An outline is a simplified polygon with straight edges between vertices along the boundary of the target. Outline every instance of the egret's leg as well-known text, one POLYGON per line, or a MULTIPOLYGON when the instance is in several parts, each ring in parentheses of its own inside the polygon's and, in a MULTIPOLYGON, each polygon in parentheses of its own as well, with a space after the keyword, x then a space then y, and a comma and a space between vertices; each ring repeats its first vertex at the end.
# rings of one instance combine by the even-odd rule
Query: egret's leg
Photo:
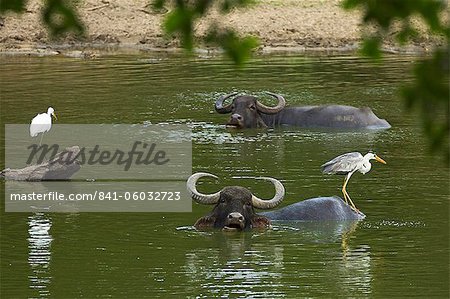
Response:
POLYGON ((43 138, 44 132, 43 133, 42 131, 41 136, 39 144, 39 148, 41 145, 41 143, 43 138))
POLYGON ((359 211, 356 207, 348 194, 347 192, 348 201, 349 200, 350 201, 352 208, 354 211, 359 212, 359 211))
POLYGON ((342 188, 342 192, 344 197, 345 202, 348 206, 348 204, 347 196, 345 190, 346 183, 348 179, 348 175, 344 177, 344 183, 342 188))
POLYGON ((348 182, 350 178, 353 173, 348 173, 344 179, 344 183, 343 185, 342 192, 344 196, 345 201, 348 205, 348 200, 349 196, 347 192, 346 191, 346 187, 348 182))
POLYGON ((359 211, 354 204, 346 190, 346 187, 348 182, 350 178, 353 173, 354 172, 350 172, 346 177, 346 179, 345 179, 342 191, 344 193, 344 197, 346 197, 346 201, 348 205, 347 199, 350 202, 352 209, 358 212, 360 212, 359 211))

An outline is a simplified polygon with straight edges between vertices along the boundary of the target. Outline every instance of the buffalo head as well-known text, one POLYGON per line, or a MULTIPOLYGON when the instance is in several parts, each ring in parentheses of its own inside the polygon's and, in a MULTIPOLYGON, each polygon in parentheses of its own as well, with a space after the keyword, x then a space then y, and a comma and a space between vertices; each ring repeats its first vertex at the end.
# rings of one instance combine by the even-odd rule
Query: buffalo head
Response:
POLYGON ((242 230, 254 228, 270 228, 270 219, 256 214, 253 208, 264 209, 270 209, 281 203, 284 197, 285 191, 284 187, 281 182, 273 178, 267 177, 262 177, 256 178, 270 181, 274 184, 276 192, 273 198, 269 200, 262 200, 251 193, 248 189, 237 186, 233 186, 225 187, 221 190, 212 194, 203 194, 197 191, 196 186, 196 181, 202 177, 212 177, 217 179, 217 176, 207 173, 195 173, 187 180, 187 188, 192 198, 198 203, 215 205, 211 213, 197 220, 194 226, 199 229, 204 228, 217 228, 225 230, 242 230))
POLYGON ((266 127, 266 125, 262 119, 260 114, 275 114, 281 111, 286 105, 285 99, 280 95, 268 92, 266 93, 274 97, 278 100, 278 104, 274 107, 269 107, 262 104, 254 96, 239 96, 234 98, 230 104, 224 106, 224 101, 229 98, 234 96, 238 93, 233 93, 220 97, 215 104, 215 108, 218 113, 224 114, 231 113, 231 115, 226 125, 238 128, 255 128, 266 127))

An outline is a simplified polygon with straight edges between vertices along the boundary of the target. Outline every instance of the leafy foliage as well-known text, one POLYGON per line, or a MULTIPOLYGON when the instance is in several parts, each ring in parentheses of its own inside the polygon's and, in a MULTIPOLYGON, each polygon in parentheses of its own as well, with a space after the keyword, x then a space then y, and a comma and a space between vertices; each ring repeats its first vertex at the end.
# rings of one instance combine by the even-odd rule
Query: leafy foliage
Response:
MULTIPOLYGON (((46 0, 42 15, 42 19, 44 23, 49 30, 52 37, 57 38, 67 33, 72 32, 80 36, 84 33, 84 26, 76 14, 76 9, 71 5, 71 1, 57 0, 46 0)), ((10 11, 18 13, 24 12, 25 10, 26 0, 0 0, 0 13, 4 13, 10 11)))
MULTIPOLYGON (((165 19, 164 26, 165 31, 169 34, 178 36, 180 38, 182 47, 189 51, 193 50, 195 38, 195 34, 194 30, 196 22, 209 13, 213 9, 217 7, 222 14, 229 13, 232 9, 247 6, 254 2, 251 0, 189 0, 154 0, 153 5, 154 9, 159 10, 166 6, 172 6, 171 11, 165 19)), ((221 47, 225 52, 233 61, 236 65, 242 65, 249 57, 254 48, 256 48, 258 44, 256 39, 252 37, 239 37, 233 30, 226 28, 219 28, 217 24, 213 24, 209 30, 209 34, 203 38, 203 42, 221 47)))
POLYGON ((0 3, 0 13, 11 11, 19 13, 24 11, 26 2, 25 0, 1 0, 0 3))
POLYGON ((410 109, 416 107, 420 109, 422 122, 425 133, 430 138, 431 151, 441 151, 444 155, 447 165, 450 163, 449 140, 449 115, 450 111, 449 76, 449 52, 447 48, 446 50, 436 50, 433 57, 424 60, 416 64, 414 69, 415 83, 403 88, 403 95, 406 101, 407 107, 410 109))
POLYGON ((445 39, 445 47, 434 51, 433 55, 417 63, 414 69, 415 82, 405 87, 402 93, 409 111, 414 108, 419 109, 424 130, 429 139, 430 149, 434 152, 441 152, 448 166, 450 162, 449 137, 449 124, 450 120, 449 113, 449 103, 450 99, 449 90, 449 58, 450 26, 443 23, 440 17, 447 10, 446 1, 434 0, 416 0, 412 1, 398 0, 345 0, 342 6, 347 9, 362 9, 364 15, 362 20, 367 24, 376 24, 377 31, 363 42, 362 52, 369 57, 381 58, 381 44, 383 37, 389 33, 395 23, 401 23, 401 30, 395 33, 396 40, 402 44, 417 36, 418 32, 412 25, 412 18, 420 18, 427 26, 430 32, 445 39))
POLYGON ((47 0, 46 6, 43 11, 43 20, 46 25, 50 31, 51 35, 56 37, 60 36, 68 32, 72 32, 76 34, 80 35, 84 32, 84 28, 81 22, 76 15, 74 9, 63 0, 47 0))
POLYGON ((234 31, 230 30, 225 30, 221 31, 217 28, 213 28, 207 36, 205 41, 207 42, 219 45, 232 60, 239 66, 244 64, 244 62, 248 60, 251 54, 252 50, 258 46, 258 42, 256 38, 250 37, 239 38, 234 31))
POLYGON ((409 26, 408 22, 411 17, 418 14, 428 25, 433 31, 438 32, 442 31, 444 28, 441 23, 439 15, 446 7, 445 1, 435 0, 415 0, 411 1, 399 0, 346 0, 343 4, 344 9, 362 8, 364 11, 364 15, 363 19, 365 23, 373 22, 379 25, 384 29, 389 29, 389 28, 395 20, 401 20, 404 26, 409 26))

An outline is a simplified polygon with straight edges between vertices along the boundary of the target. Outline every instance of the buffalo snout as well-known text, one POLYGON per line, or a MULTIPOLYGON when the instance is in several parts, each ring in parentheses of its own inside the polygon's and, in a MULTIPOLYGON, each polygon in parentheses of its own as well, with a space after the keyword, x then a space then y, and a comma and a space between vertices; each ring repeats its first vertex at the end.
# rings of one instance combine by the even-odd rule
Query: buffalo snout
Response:
POLYGON ((245 227, 245 218, 241 213, 237 212, 232 212, 227 216, 223 230, 230 231, 243 230, 245 227))
POLYGON ((235 113, 231 115, 229 120, 227 124, 229 126, 234 126, 240 128, 244 127, 243 120, 244 120, 242 116, 240 114, 236 113, 235 113))

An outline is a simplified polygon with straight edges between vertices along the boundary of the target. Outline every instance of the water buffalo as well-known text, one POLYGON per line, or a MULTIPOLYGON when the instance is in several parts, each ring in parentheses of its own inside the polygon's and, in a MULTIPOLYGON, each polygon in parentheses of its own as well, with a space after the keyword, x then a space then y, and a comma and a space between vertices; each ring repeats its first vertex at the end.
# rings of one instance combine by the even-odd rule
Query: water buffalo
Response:
POLYGON ((275 97, 278 101, 277 105, 273 107, 266 106, 259 102, 255 96, 242 95, 235 97, 238 93, 233 93, 222 96, 215 102, 215 110, 219 113, 224 114, 231 113, 227 126, 238 128, 261 128, 283 126, 295 126, 307 128, 329 128, 352 129, 386 129, 391 127, 389 123, 385 120, 377 117, 370 108, 366 107, 362 108, 358 108, 350 106, 340 105, 307 106, 291 107, 286 107, 286 101, 282 96, 274 93, 266 92, 271 96, 275 97), (225 100, 234 97, 231 103, 224 105, 225 100))
POLYGON ((196 186, 197 180, 202 177, 212 177, 218 179, 215 175, 202 172, 191 175, 187 182, 187 187, 188 191, 191 195, 192 199, 201 204, 214 204, 215 206, 210 214, 199 219, 194 225, 197 229, 208 228, 218 228, 228 230, 243 230, 253 228, 270 228, 270 220, 264 216, 260 216, 254 212, 254 208, 265 209, 270 209, 281 203, 284 197, 285 191, 284 187, 281 182, 273 178, 265 177, 259 178, 271 181, 274 185, 276 190, 275 196, 270 200, 262 200, 251 193, 248 189, 237 186, 225 187, 221 190, 212 194, 203 194, 197 191, 196 186))
POLYGON ((363 220, 366 216, 361 212, 356 212, 338 196, 334 196, 330 197, 318 197, 305 200, 292 204, 277 210, 259 213, 264 216, 272 220, 291 220, 314 221, 349 220, 363 220))
POLYGON ((208 204, 215 205, 212 211, 208 215, 198 219, 194 225, 197 229, 216 228, 226 230, 246 230, 254 228, 271 228, 271 220, 359 220, 365 218, 364 214, 355 212, 338 197, 323 197, 310 199, 290 205, 278 210, 257 214, 253 208, 264 209, 272 209, 281 203, 285 194, 285 189, 281 182, 273 178, 267 177, 255 178, 267 180, 273 183, 275 187, 275 194, 273 198, 269 200, 262 200, 251 193, 248 189, 237 186, 228 186, 217 192, 212 194, 203 194, 197 191, 196 186, 197 180, 203 177, 212 177, 218 179, 215 175, 200 172, 190 176, 187 182, 187 189, 193 199, 200 204, 208 204))

